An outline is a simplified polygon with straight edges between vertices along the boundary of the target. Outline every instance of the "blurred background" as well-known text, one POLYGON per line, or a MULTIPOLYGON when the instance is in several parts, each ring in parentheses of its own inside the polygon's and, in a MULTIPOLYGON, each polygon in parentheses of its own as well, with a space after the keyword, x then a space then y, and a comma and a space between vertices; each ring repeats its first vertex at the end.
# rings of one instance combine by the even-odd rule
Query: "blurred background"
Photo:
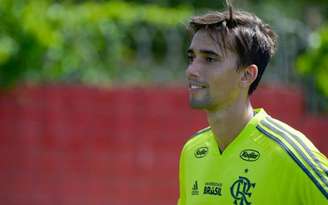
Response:
MULTIPOLYGON (((0 0, 0 154, 0 203, 7 205, 75 205, 136 205, 155 204, 162 205, 175 204, 178 197, 178 163, 180 151, 185 141, 197 130, 207 126, 205 113, 189 109, 185 86, 184 73, 187 64, 186 51, 191 37, 184 28, 190 16, 212 10, 223 10, 226 1, 194 0, 131 0, 127 1, 55 0, 0 0)), ((261 85, 252 97, 253 103, 258 107, 263 107, 273 116, 285 121, 305 133, 324 154, 328 154, 327 126, 328 120, 328 0, 234 0, 234 6, 254 13, 271 25, 279 35, 279 47, 277 53, 264 75, 261 85)))

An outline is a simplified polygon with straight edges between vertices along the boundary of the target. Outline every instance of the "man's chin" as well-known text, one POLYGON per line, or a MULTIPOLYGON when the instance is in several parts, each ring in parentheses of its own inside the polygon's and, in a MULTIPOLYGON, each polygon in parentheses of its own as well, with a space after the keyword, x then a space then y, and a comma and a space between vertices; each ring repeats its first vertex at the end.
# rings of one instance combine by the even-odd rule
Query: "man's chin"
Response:
POLYGON ((206 103, 194 100, 191 100, 190 103, 189 102, 191 108, 194 109, 206 109, 208 106, 208 104, 206 103))

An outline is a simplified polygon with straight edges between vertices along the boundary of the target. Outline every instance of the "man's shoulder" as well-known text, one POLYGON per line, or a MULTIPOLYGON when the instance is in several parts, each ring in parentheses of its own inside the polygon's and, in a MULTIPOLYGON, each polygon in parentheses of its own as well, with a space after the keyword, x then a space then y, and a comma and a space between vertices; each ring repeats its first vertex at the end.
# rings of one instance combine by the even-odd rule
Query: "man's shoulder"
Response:
POLYGON ((199 147, 206 144, 209 140, 210 134, 211 133, 211 129, 209 126, 198 131, 191 136, 184 145, 183 150, 183 152, 187 152, 192 149, 192 151, 195 147, 199 147))
MULTIPOLYGON (((304 180, 309 178, 319 190, 328 198, 328 161, 326 157, 322 154, 304 134, 288 125, 285 123, 273 118, 267 116, 258 123, 257 129, 264 135, 273 141, 278 149, 275 149, 275 153, 279 155, 284 161, 286 163, 297 169, 302 171, 305 174, 302 174, 304 180)), ((293 171, 294 169, 289 170, 293 171)))
POLYGON ((298 162, 303 162, 303 158, 305 158, 308 154, 317 153, 318 151, 311 141, 301 132, 286 123, 267 115, 267 116, 258 122, 256 128, 261 134, 265 140, 262 141, 264 145, 276 159, 280 159, 280 163, 295 164, 301 164, 298 162))
POLYGON ((284 122, 281 121, 270 116, 267 116, 259 122, 256 128, 264 135, 274 141, 278 145, 284 148, 284 147, 289 148, 295 148, 292 150, 298 151, 300 147, 309 151, 313 151, 317 152, 318 150, 313 144, 303 133, 284 122))

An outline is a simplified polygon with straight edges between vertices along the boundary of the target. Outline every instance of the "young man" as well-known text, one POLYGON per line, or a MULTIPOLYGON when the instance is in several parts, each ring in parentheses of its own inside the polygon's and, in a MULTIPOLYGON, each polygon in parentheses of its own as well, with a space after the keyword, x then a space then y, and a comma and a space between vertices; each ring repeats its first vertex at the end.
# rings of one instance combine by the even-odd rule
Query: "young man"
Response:
POLYGON ((252 14, 241 11, 233 11, 231 6, 228 11, 208 13, 202 16, 192 17, 189 27, 193 35, 192 41, 188 51, 189 63, 186 73, 189 84, 189 97, 191 108, 206 110, 208 118, 209 127, 197 132, 185 145, 182 151, 180 161, 180 192, 179 205, 247 205, 251 204, 260 205, 323 205, 328 204, 328 161, 303 134, 283 123, 271 117, 262 109, 253 109, 250 101, 249 96, 256 88, 267 65, 275 50, 276 44, 276 35, 269 26, 252 14))

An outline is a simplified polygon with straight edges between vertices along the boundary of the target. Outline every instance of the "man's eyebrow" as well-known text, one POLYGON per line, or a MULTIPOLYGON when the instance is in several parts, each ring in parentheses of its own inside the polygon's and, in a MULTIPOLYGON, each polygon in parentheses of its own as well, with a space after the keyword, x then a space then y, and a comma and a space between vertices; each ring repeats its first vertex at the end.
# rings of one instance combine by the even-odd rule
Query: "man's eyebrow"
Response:
POLYGON ((220 56, 219 54, 212 50, 208 50, 204 49, 205 50, 201 49, 203 50, 199 50, 200 53, 209 55, 220 56))
MULTIPOLYGON (((200 52, 199 53, 208 55, 221 56, 221 55, 214 51, 213 50, 202 49, 198 51, 200 52)), ((189 54, 193 54, 194 52, 194 50, 190 48, 187 50, 188 55, 189 54)))

